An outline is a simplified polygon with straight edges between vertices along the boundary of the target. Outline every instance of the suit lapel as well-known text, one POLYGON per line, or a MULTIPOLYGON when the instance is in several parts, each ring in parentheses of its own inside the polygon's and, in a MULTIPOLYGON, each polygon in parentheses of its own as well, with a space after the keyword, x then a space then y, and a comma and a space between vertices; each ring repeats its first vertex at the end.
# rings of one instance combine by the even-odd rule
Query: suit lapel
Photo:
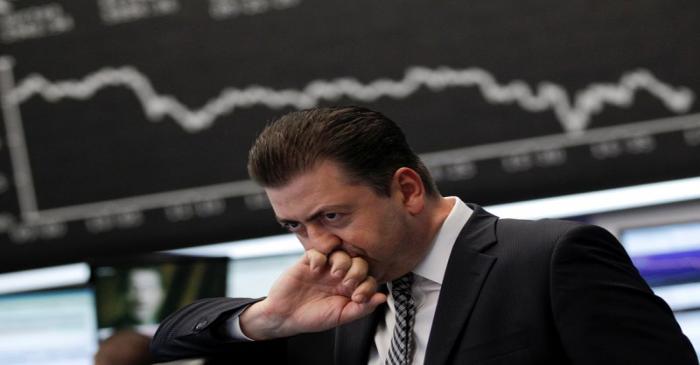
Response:
POLYGON ((476 205, 469 205, 474 210, 472 215, 460 234, 451 252, 442 285, 426 351, 425 364, 442 364, 447 363, 451 352, 462 331, 467 325, 468 320, 483 285, 496 258, 480 252, 496 242, 495 225, 497 218, 476 205))
POLYGON ((371 314, 365 317, 337 328, 335 335, 335 365, 348 365, 367 364, 372 343, 373 343, 376 326, 385 313, 386 305, 382 305, 371 314))

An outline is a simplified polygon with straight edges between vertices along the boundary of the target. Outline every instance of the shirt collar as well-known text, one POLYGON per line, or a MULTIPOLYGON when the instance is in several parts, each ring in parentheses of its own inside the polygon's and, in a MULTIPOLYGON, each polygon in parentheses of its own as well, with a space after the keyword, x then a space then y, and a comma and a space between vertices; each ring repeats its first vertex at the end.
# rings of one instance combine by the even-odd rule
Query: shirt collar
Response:
POLYGON ((414 268, 413 273, 441 285, 444 277, 448 261, 454 244, 460 232, 467 222, 473 211, 458 197, 446 197, 455 201, 452 209, 443 223, 432 243, 429 252, 418 265, 414 268))

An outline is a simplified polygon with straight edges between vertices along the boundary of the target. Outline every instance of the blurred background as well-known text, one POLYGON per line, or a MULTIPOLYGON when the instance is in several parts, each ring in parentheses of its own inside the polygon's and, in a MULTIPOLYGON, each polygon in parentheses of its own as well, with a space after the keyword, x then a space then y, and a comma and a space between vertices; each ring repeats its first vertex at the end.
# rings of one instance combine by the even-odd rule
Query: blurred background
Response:
POLYGON ((444 195, 457 195, 503 217, 572 219, 603 225, 620 239, 649 285, 670 304, 686 334, 700 349, 700 73, 700 2, 593 2, 580 0, 492 1, 184 0, 0 0, 0 317, 0 364, 90 364, 100 341, 125 328, 149 335, 170 312, 196 299, 211 296, 263 296, 278 274, 301 255, 301 246, 278 227, 263 191, 248 179, 245 168, 248 147, 267 122, 286 112, 315 106, 351 104, 377 109, 398 123, 430 169, 444 195))

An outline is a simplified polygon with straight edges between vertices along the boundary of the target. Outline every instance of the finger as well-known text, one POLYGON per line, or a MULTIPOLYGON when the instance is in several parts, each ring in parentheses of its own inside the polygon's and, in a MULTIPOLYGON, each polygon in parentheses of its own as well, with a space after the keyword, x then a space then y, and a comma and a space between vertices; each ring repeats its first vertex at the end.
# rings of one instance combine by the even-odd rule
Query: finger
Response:
POLYGON ((386 294, 377 292, 372 295, 369 301, 362 303, 357 303, 353 301, 348 303, 348 304, 341 314, 340 320, 340 324, 344 324, 355 320, 365 316, 371 313, 382 303, 386 302, 387 298, 386 294))
POLYGON ((343 286, 348 289, 352 291, 362 282, 366 279, 368 272, 368 263, 363 259, 359 257, 352 258, 352 263, 343 280, 343 286))
POLYGON ((352 264, 352 259, 346 252, 342 251, 335 251, 331 253, 328 259, 331 275, 337 278, 344 277, 350 268, 352 264))
POLYGON ((372 311, 379 305, 385 303, 387 300, 387 295, 384 293, 379 292, 375 292, 371 297, 369 301, 366 304, 370 307, 372 311))
POLYGON ((378 286, 377 282, 372 276, 368 276, 353 292, 351 297, 354 302, 359 303, 364 303, 368 301, 377 290, 378 286))
POLYGON ((310 249, 305 252, 305 260, 309 265, 312 272, 320 272, 325 266, 327 261, 327 257, 322 253, 314 249, 310 249))

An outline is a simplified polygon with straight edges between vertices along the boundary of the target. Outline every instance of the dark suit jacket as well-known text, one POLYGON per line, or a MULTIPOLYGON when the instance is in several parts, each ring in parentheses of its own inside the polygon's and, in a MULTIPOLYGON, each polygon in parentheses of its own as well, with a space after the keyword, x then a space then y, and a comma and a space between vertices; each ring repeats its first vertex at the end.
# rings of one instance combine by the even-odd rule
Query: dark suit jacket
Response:
MULTIPOLYGON (((617 240, 602 228, 578 223, 554 220, 531 221, 500 219, 473 205, 474 212, 459 236, 451 253, 426 351, 426 364, 667 364, 697 364, 697 358, 688 340, 682 333, 666 303, 652 293, 617 240)), ((253 300, 220 298, 199 301, 173 314, 163 322, 152 344, 152 351, 161 360, 208 355, 226 359, 227 363, 366 364, 376 324, 383 314, 382 309, 367 317, 329 331, 264 342, 235 342, 218 335, 221 323, 253 300)))

